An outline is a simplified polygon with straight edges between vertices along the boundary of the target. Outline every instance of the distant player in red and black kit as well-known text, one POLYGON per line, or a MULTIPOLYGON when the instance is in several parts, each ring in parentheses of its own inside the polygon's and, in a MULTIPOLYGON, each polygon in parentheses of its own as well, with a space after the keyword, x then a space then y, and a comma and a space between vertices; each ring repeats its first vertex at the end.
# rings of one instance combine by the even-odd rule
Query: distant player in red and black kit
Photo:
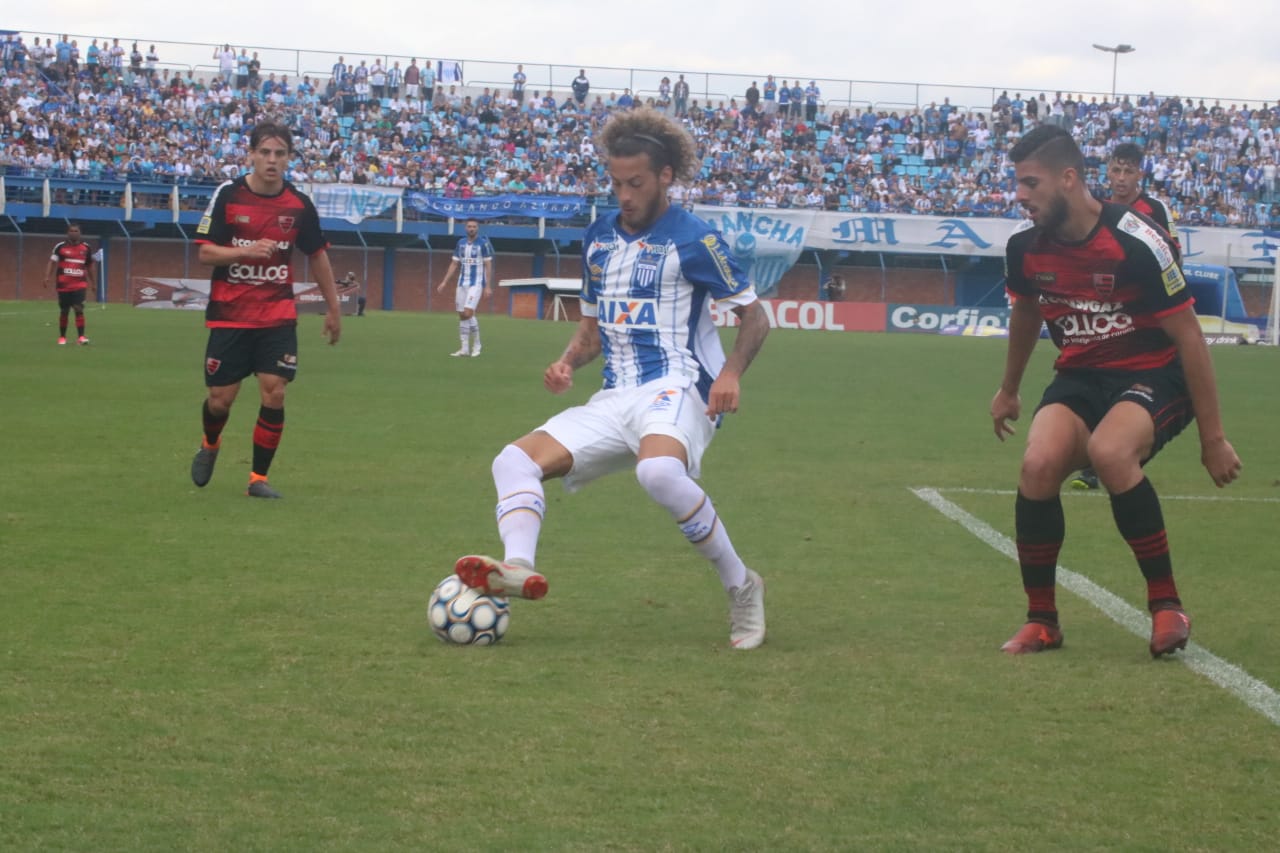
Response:
MULTIPOLYGON (((1133 143, 1122 143, 1113 150, 1108 164, 1108 177, 1111 193, 1110 201, 1129 207, 1145 215, 1163 229, 1170 237, 1176 250, 1180 253, 1181 247, 1171 225, 1171 217, 1165 204, 1144 191, 1142 169, 1143 149, 1133 143)), ((1071 479, 1072 487, 1078 489, 1096 489, 1100 487, 1097 473, 1092 468, 1084 468, 1071 479)))
POLYGON ((59 332, 58 345, 65 345, 70 311, 74 310, 76 317, 75 322, 79 344, 86 345, 89 341, 85 334, 86 327, 84 309, 87 292, 95 277, 96 267, 92 248, 81 239, 81 227, 72 222, 67 229, 65 240, 56 244, 52 252, 43 280, 43 286, 47 288, 51 280, 54 281, 59 305, 59 332))
POLYGON ((204 438, 191 466, 192 482, 201 487, 209 483, 219 451, 221 434, 243 379, 256 372, 262 401, 253 435, 253 462, 247 495, 265 498, 281 498, 266 478, 283 431, 285 390, 297 371, 297 334, 291 258, 295 246, 309 256, 313 272, 328 306, 323 329, 331 345, 337 343, 341 330, 340 308, 325 239, 312 201, 283 178, 293 147, 291 132, 282 125, 264 121, 253 129, 250 141, 251 173, 219 186, 197 229, 200 262, 214 267, 205 324, 210 328, 204 366, 208 396, 202 411, 204 438))
POLYGON ((1055 377, 1044 393, 1029 430, 1016 499, 1017 551, 1029 606, 1027 623, 1001 648, 1011 654, 1037 652, 1063 644, 1055 600, 1055 567, 1066 530, 1059 490, 1071 471, 1091 463, 1109 492, 1114 521, 1133 551, 1146 582, 1152 625, 1150 651, 1154 658, 1186 646, 1191 626, 1177 593, 1159 499, 1142 466, 1194 419, 1198 422, 1203 464, 1217 487, 1236 480, 1242 463, 1224 434, 1211 359, 1168 233, 1128 207, 1096 201, 1085 186, 1083 156, 1068 132, 1043 124, 1024 136, 1010 152, 1017 181, 1017 196, 1032 222, 1011 235, 1006 250, 1007 280, 1012 302, 1006 369, 990 410, 997 438, 1010 436, 1021 409, 1019 386, 1044 321, 1059 352, 1055 377))

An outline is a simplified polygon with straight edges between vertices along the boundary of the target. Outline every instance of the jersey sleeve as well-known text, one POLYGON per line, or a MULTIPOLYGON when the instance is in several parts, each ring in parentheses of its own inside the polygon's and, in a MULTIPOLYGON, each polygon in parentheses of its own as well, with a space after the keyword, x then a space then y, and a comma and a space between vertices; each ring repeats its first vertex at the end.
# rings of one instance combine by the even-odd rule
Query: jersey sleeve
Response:
POLYGON ((1030 220, 1025 220, 1017 226, 1010 236, 1006 246, 1005 261, 1006 291, 1014 298, 1034 295, 1034 289, 1026 277, 1023 262, 1028 243, 1031 238, 1030 230, 1033 226, 1030 220))
POLYGON ((604 220, 599 220, 590 225, 584 235, 582 262, 582 285, 580 293, 580 309, 583 316, 595 317, 597 313, 597 304, 604 273, 604 267, 612 250, 612 242, 610 236, 600 224, 604 220))
POLYGON ((1166 232, 1172 234, 1171 222, 1168 209, 1164 203, 1155 197, 1148 196, 1147 199, 1150 210, 1149 217, 1166 232))
POLYGON ((485 259, 490 259, 494 257, 494 250, 491 241, 486 237, 482 240, 481 251, 481 257, 485 259))
POLYGON ((226 213, 227 199, 232 190, 233 182, 224 182, 215 191, 197 227, 195 242, 200 243, 208 243, 218 245, 229 245, 232 235, 227 222, 226 213))
POLYGON ((312 201, 307 195, 299 193, 304 209, 302 220, 298 226, 297 247, 309 257, 327 248, 329 244, 320 226, 318 213, 312 201))
POLYGON ((1151 202, 1152 212, 1151 217, 1157 224, 1161 226, 1168 235, 1175 252, 1181 261, 1182 246, 1178 233, 1173 227, 1172 217, 1166 204, 1159 199, 1152 197, 1151 202))
POLYGON ((744 306, 756 300, 756 294, 748 278, 730 252, 722 236, 714 230, 708 230, 696 239, 680 244, 679 251, 682 274, 694 287, 704 289, 717 301, 744 306))
POLYGON ((1163 232, 1150 221, 1127 211, 1120 221, 1120 230, 1132 239, 1126 255, 1126 277, 1140 284, 1142 296, 1134 307, 1137 311, 1148 312, 1158 317, 1163 317, 1189 306, 1193 300, 1178 261, 1178 255, 1167 232, 1163 232))

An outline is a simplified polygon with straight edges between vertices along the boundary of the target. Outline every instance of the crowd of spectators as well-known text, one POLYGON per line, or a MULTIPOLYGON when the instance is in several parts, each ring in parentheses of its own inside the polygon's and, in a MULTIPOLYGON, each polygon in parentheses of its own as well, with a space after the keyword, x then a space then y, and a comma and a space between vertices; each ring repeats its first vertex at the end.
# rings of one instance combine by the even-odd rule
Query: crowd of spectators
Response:
POLYGON ((1007 150, 1029 129, 1047 121, 1070 129, 1087 156, 1088 180, 1105 196, 1105 163, 1112 147, 1127 141, 1144 147, 1147 190, 1167 203, 1176 218, 1192 224, 1280 227, 1278 180, 1280 106, 1195 102, 1175 96, 1098 97, 1000 95, 988 109, 932 103, 919 109, 839 108, 822 100, 817 84, 766 79, 763 89, 753 82, 740 97, 699 103, 682 75, 664 78, 654 93, 595 93, 583 69, 564 93, 527 90, 522 67, 517 69, 510 89, 437 82, 432 62, 337 61, 328 75, 295 79, 263 71, 257 54, 225 44, 212 51, 220 72, 209 76, 163 70, 157 52, 95 39, 82 56, 76 40, 37 38, 28 47, 18 35, 0 43, 3 77, 0 95, 0 165, 8 174, 154 183, 217 183, 244 170, 249 127, 268 115, 295 129, 299 148, 288 177, 296 182, 337 182, 411 188, 453 196, 528 192, 607 197, 609 179, 593 145, 593 136, 613 111, 647 105, 680 117, 696 139, 705 166, 697 180, 674 191, 680 203, 1019 218, 1007 150))

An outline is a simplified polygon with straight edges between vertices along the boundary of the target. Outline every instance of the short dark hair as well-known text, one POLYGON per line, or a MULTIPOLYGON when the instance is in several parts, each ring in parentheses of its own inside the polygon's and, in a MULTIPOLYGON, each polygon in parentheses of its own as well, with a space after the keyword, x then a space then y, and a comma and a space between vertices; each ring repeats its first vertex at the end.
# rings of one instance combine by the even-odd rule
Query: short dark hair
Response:
POLYGON ((285 143, 289 153, 293 153, 294 147, 292 134, 288 127, 280 123, 268 120, 261 122, 254 127, 250 139, 250 149, 255 151, 264 140, 272 138, 280 139, 285 143))
POLYGON ((1140 165, 1143 159, 1144 153, 1141 147, 1134 143, 1123 143, 1116 146, 1112 152, 1110 158, 1110 162, 1119 162, 1130 163, 1136 165, 1140 165))
POLYGON ((1010 150, 1009 159, 1016 164, 1028 159, 1034 159, 1055 169, 1072 168, 1083 177, 1084 169, 1084 160, 1081 150, 1069 132, 1062 128, 1046 124, 1042 124, 1026 134, 1010 150))

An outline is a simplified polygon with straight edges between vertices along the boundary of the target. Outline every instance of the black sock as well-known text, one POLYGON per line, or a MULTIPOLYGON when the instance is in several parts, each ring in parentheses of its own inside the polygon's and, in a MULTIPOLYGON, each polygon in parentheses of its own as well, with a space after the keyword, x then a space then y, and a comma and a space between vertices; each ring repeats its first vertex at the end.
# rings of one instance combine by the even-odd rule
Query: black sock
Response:
POLYGON ((261 406, 253 435, 253 473, 265 477, 267 474, 280 441, 284 424, 284 409, 261 406))
POLYGON ((221 434, 229 417, 229 412, 216 419, 211 413, 206 399, 202 406, 202 423, 206 444, 212 447, 217 445, 221 434))
POLYGON ((1065 534, 1065 520, 1059 495, 1046 500, 1034 500, 1027 498, 1019 491, 1015 504, 1015 514, 1018 558, 1024 587, 1028 600, 1028 620, 1056 624, 1058 619, 1055 597, 1056 564, 1065 534))
POLYGON ((1144 478, 1138 485, 1123 493, 1112 495, 1110 499, 1116 526, 1133 551, 1148 587, 1148 607, 1154 610, 1167 605, 1180 606, 1181 602, 1174 582, 1171 558, 1168 546, 1166 530, 1157 493, 1148 478, 1144 478))

